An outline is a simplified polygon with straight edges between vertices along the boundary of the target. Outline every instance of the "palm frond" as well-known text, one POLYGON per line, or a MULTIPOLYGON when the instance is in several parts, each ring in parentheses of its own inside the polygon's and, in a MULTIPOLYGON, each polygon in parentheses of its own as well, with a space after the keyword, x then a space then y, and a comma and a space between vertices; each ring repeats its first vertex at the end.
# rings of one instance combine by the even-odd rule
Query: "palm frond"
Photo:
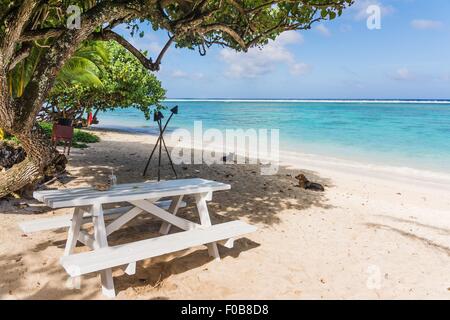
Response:
POLYGON ((98 75, 100 71, 96 64, 92 61, 84 57, 78 56, 74 56, 67 62, 61 70, 58 76, 57 81, 57 85, 59 82, 70 83, 81 83, 85 85, 100 86, 102 85, 101 81, 98 75))

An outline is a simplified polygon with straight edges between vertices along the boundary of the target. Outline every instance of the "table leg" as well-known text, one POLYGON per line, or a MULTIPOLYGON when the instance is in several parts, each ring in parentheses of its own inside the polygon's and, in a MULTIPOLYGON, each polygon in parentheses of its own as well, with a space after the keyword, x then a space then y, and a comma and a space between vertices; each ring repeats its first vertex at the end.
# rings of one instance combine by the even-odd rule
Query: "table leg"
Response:
MULTIPOLYGON (((183 195, 181 195, 172 198, 172 201, 168 210, 168 211, 174 215, 176 215, 181 203, 182 199, 183 199, 183 195)), ((164 221, 161 226, 159 232, 160 233, 164 235, 168 234, 170 230, 171 226, 171 224, 165 221, 164 221)))
MULTIPOLYGON (((108 247, 106 229, 105 225, 103 212, 101 204, 97 204, 92 206, 92 211, 94 230, 94 237, 97 244, 99 248, 108 247)), ((100 272, 101 277, 102 289, 103 294, 108 297, 115 297, 115 292, 112 274, 112 269, 107 269, 100 272)))
POLYGON ((83 216, 83 209, 82 211, 79 207, 75 207, 73 215, 71 225, 68 232, 67 240, 64 253, 64 256, 67 256, 73 253, 73 251, 76 246, 78 239, 81 227, 83 216))
MULTIPOLYGON (((196 194, 195 197, 196 204, 202 226, 210 227, 211 226, 211 222, 208 210, 206 200, 210 197, 209 193, 203 193, 199 194, 196 194)), ((217 260, 220 260, 220 256, 218 251, 217 244, 215 242, 207 244, 208 250, 209 255, 213 257, 217 260)))

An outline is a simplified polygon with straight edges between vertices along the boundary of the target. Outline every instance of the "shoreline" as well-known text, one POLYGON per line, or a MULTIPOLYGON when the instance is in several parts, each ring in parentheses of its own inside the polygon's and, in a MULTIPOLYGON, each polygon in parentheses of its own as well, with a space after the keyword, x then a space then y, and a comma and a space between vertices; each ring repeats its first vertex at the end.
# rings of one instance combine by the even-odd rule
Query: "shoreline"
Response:
MULTIPOLYGON (((369 194, 361 194, 361 184, 373 193, 373 210, 379 210, 378 206, 383 206, 391 208, 395 206, 400 213, 405 209, 403 203, 397 203, 397 196, 392 197, 391 191, 398 190, 394 195, 415 194, 418 199, 409 199, 410 210, 409 214, 422 223, 429 225, 444 225, 450 227, 450 217, 446 217, 450 212, 450 198, 448 198, 448 190, 450 190, 450 177, 439 173, 431 173, 424 171, 412 169, 403 170, 402 168, 381 167, 368 164, 354 162, 298 153, 285 158, 280 151, 280 158, 279 167, 298 172, 306 171, 328 180, 333 181, 332 185, 336 185, 343 180, 348 193, 357 198, 359 202, 364 203, 369 194), (432 204, 425 212, 422 207, 424 199, 440 204, 434 208, 432 204), (441 198, 446 204, 440 203, 441 198)), ((157 135, 127 133, 110 131, 102 131, 109 141, 133 141, 140 144, 155 144, 157 135)), ((347 197, 339 199, 340 205, 346 206, 347 197)), ((169 138, 166 142, 169 149, 174 146, 169 138)), ((209 151, 222 150, 220 145, 219 149, 214 148, 203 148, 209 151)), ((246 167, 246 164, 237 164, 236 167, 246 167)), ((405 214, 393 214, 400 216, 405 214)))
MULTIPOLYGON (((375 178, 392 179, 404 182, 409 182, 426 184, 430 187, 434 187, 439 189, 444 188, 450 189, 450 173, 434 170, 421 169, 407 166, 402 167, 393 165, 376 163, 364 162, 357 160, 343 159, 332 156, 322 155, 312 153, 298 152, 284 149, 280 149, 280 165, 298 169, 302 168, 319 171, 323 170, 332 171, 338 171, 340 170, 353 175, 366 175, 375 178)), ((138 129, 128 128, 92 127, 86 130, 95 132, 114 133, 133 135, 146 136, 150 137, 152 142, 158 137, 157 133, 144 132, 138 129)), ((166 142, 169 146, 173 146, 169 138, 166 142)), ((220 146, 210 150, 221 150, 220 146)))
MULTIPOLYGON (((202 128, 203 133, 210 129, 217 129, 224 133, 227 129, 241 130, 278 129, 280 137, 280 150, 287 154, 291 151, 297 152, 333 162, 337 159, 346 161, 360 167, 358 163, 378 167, 391 167, 387 171, 398 171, 413 175, 438 176, 442 173, 450 177, 450 143, 445 138, 448 131, 447 125, 450 113, 450 101, 397 101, 405 104, 391 104, 383 100, 341 100, 339 104, 332 100, 316 100, 307 102, 285 99, 270 103, 265 100, 249 99, 244 103, 237 99, 168 99, 164 104, 169 108, 179 104, 182 115, 174 118, 168 129, 186 129, 192 132, 196 128, 202 128)), ((132 109, 102 114, 100 126, 106 128, 115 128, 123 131, 158 134, 156 123, 144 119, 138 110, 132 109)))
POLYGON ((301 167, 322 172, 323 170, 330 171, 339 171, 358 176, 363 176, 387 180, 388 179, 401 182, 426 184, 430 187, 441 189, 446 188, 450 189, 450 174, 442 172, 406 167, 400 167, 388 165, 382 165, 329 157, 311 154, 297 153, 291 153, 282 158, 281 163, 297 168, 301 167))

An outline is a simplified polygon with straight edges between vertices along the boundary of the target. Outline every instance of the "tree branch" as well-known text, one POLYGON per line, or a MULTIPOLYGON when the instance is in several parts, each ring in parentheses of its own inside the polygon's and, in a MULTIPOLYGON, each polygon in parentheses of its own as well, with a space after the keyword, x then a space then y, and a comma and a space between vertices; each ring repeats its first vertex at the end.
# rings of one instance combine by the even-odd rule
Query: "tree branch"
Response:
POLYGON ((91 39, 96 40, 107 41, 112 40, 116 42, 126 49, 137 58, 144 67, 150 70, 154 71, 154 65, 152 59, 148 59, 142 52, 133 46, 133 45, 120 35, 110 30, 104 30, 104 31, 93 33, 91 39))
POLYGON ((39 0, 24 0, 20 7, 16 10, 13 10, 5 19, 5 34, 3 38, 0 38, 0 68, 4 68, 9 69, 9 61, 14 54, 15 47, 25 26, 32 14, 35 8, 39 2, 39 0))
POLYGON ((136 57, 145 68, 151 71, 158 71, 160 67, 161 61, 164 55, 174 40, 174 36, 171 36, 165 45, 162 49, 154 63, 152 59, 147 58, 143 53, 124 38, 120 35, 110 30, 103 30, 105 31, 95 33, 91 36, 93 40, 102 40, 106 41, 111 40, 115 41, 127 50, 136 57))
POLYGON ((27 45, 23 45, 21 49, 15 53, 11 60, 9 64, 9 70, 7 71, 10 71, 19 63, 24 59, 29 56, 30 52, 31 54, 32 46, 29 44, 25 44, 27 45))
POLYGON ((32 41, 51 38, 59 37, 66 29, 58 28, 43 28, 45 29, 29 30, 25 31, 20 37, 19 41, 21 42, 32 41))
POLYGON ((209 32, 214 31, 220 31, 225 33, 232 37, 235 42, 245 51, 249 48, 239 33, 233 29, 229 26, 219 23, 215 23, 217 24, 212 24, 201 27, 196 28, 195 31, 203 35, 209 32))
POLYGON ((165 45, 162 49, 156 60, 154 64, 156 64, 159 70, 160 65, 163 57, 171 45, 175 38, 175 36, 170 36, 168 41, 167 41, 165 45))

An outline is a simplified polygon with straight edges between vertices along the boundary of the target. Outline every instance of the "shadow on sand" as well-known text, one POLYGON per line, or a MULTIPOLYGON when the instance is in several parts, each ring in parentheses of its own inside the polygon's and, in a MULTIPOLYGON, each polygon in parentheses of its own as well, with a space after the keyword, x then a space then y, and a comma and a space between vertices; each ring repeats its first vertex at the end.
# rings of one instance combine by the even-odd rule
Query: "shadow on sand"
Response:
MULTIPOLYGON (((232 220, 241 219, 263 226, 269 226, 281 223, 283 211, 292 209, 301 212, 313 206, 326 209, 331 207, 326 203, 325 194, 301 189, 296 186, 295 176, 300 172, 304 172, 310 180, 321 183, 327 187, 332 187, 330 181, 320 178, 311 172, 281 168, 276 175, 266 176, 260 174, 260 166, 256 164, 237 165, 233 164, 215 165, 209 166, 205 165, 177 165, 176 169, 179 178, 197 177, 229 183, 232 190, 214 193, 213 201, 208 204, 213 224, 232 220)), ((156 176, 156 159, 152 162, 147 178, 141 175, 152 146, 134 142, 107 142, 100 142, 95 149, 89 148, 71 156, 70 163, 72 169, 69 181, 76 177, 76 181, 90 183, 101 180, 106 180, 112 168, 118 177, 119 183, 136 182, 145 181, 156 176), (131 149, 135 151, 131 154, 126 154, 124 159, 124 152, 131 149)), ((134 277, 124 274, 115 276, 116 291, 119 292, 130 287, 137 288, 149 285, 156 288, 172 275, 203 266, 211 261, 206 249, 187 253, 181 252, 156 258, 139 263, 134 277)), ((74 291, 63 287, 67 277, 57 261, 30 271, 14 262, 16 255, 8 255, 0 257, 0 268, 12 274, 11 280, 0 292, 0 298, 7 298, 8 291, 20 290, 22 286, 20 273, 32 272, 44 278, 51 274, 58 273, 58 282, 51 286, 46 284, 27 297, 31 299, 48 298, 67 299, 73 297, 74 291)), ((160 224, 150 217, 138 217, 125 227, 111 235, 109 241, 111 245, 144 239, 156 236, 160 224)), ((237 258, 241 252, 256 248, 260 245, 246 238, 235 241, 235 247, 231 249, 221 248, 221 256, 237 258)), ((53 246, 63 249, 65 243, 65 230, 50 231, 50 240, 37 245, 33 250, 42 251, 53 246)), ((187 197, 187 207, 180 210, 179 216, 195 221, 199 221, 192 198, 187 197)), ((173 174, 164 156, 164 165, 161 171, 162 179, 174 179, 173 174)), ((99 282, 98 287, 91 290, 82 290, 83 298, 88 299, 98 296, 99 282)), ((49 185, 48 189, 61 188, 61 181, 49 185)), ((95 274, 85 276, 87 279, 98 276, 95 274)), ((42 208, 42 212, 47 212, 49 208, 42 208)), ((72 183, 65 187, 74 187, 72 183)), ((80 291, 75 291, 79 298, 80 291)))

